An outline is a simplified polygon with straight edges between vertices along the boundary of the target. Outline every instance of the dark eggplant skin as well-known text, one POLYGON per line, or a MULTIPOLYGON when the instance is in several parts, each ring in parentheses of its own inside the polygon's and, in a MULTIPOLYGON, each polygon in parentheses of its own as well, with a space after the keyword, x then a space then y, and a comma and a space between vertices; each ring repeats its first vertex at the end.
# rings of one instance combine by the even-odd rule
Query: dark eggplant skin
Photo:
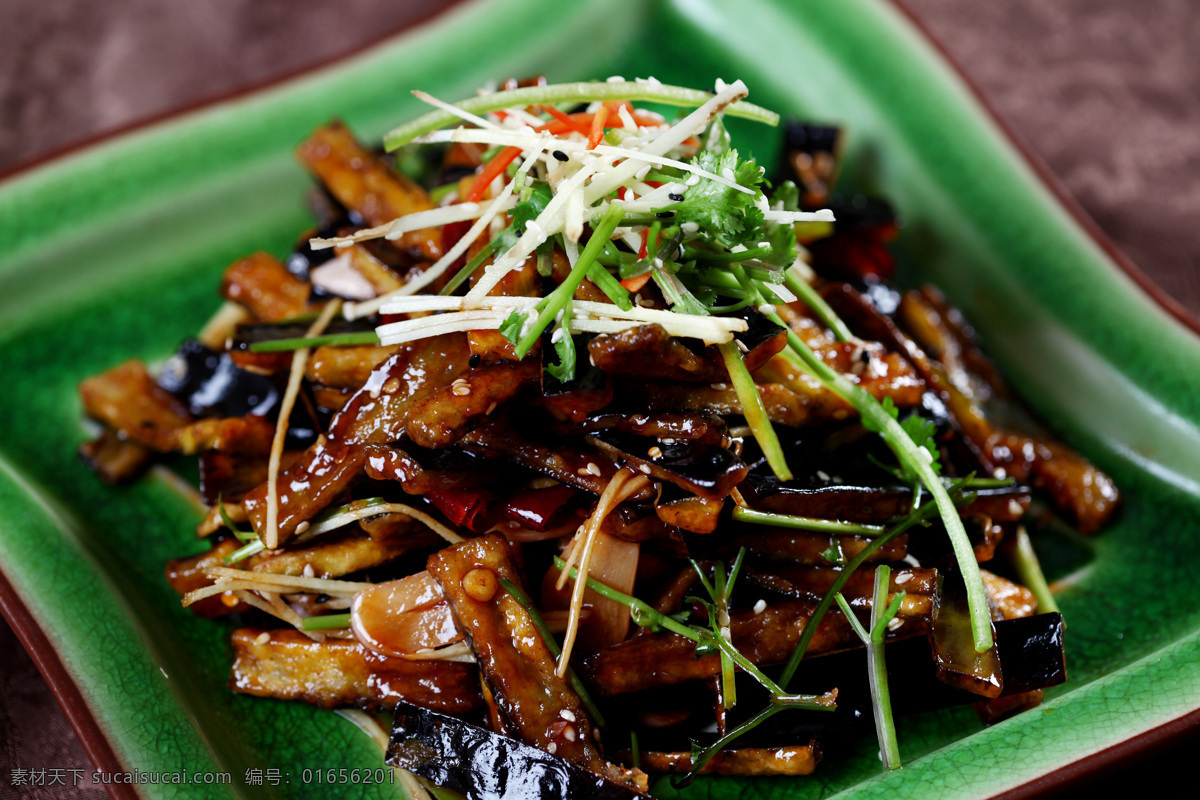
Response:
POLYGON ((241 417, 250 414, 265 416, 273 414, 278 407, 282 393, 269 377, 248 372, 235 365, 227 353, 215 351, 190 338, 181 345, 175 356, 169 359, 158 381, 160 386, 178 397, 188 405, 190 411, 197 416, 241 417))
POLYGON ((649 800, 649 795, 609 780, 584 768, 514 739, 494 733, 464 720, 401 703, 396 709, 386 761, 391 766, 404 768, 440 786, 460 793, 472 800, 649 800))

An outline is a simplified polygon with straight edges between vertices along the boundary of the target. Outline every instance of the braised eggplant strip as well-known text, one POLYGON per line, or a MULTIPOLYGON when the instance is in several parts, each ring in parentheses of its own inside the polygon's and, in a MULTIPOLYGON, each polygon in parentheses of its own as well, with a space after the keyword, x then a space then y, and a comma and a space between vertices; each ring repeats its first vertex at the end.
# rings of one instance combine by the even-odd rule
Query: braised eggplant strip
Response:
POLYGON ((739 154, 721 121, 728 114, 772 122, 772 113, 746 103, 742 81, 707 92, 613 79, 602 84, 507 83, 450 114, 445 107, 388 135, 387 146, 420 148, 400 158, 369 150, 337 121, 315 130, 296 152, 317 183, 309 199, 315 220, 284 258, 258 251, 225 267, 210 323, 155 364, 129 360, 80 383, 83 411, 102 428, 78 453, 100 478, 113 484, 176 466, 176 453, 197 457, 205 552, 170 560, 165 579, 193 614, 249 625, 232 632, 231 688, 245 694, 396 713, 387 761, 471 798, 647 798, 646 768, 684 784, 697 774, 803 776, 873 719, 885 768, 899 766, 893 718, 970 703, 987 723, 1030 708, 1066 677, 1061 616, 1045 613, 1050 591, 1022 530, 1032 502, 1044 496, 1084 533, 1103 527, 1120 505, 1114 482, 1023 413, 968 322, 935 288, 903 292, 889 285, 900 209, 837 189, 843 133, 838 127, 788 123, 779 181, 739 154), (691 104, 674 123, 627 97, 691 104))
POLYGON ((565 680, 557 676, 554 658, 526 610, 498 583, 501 578, 520 583, 506 541, 497 535, 487 535, 440 551, 429 558, 428 571, 437 578, 460 626, 470 642, 482 675, 507 727, 523 740, 601 775, 614 771, 598 751, 594 725, 581 701, 565 680))
POLYGON ((261 322, 274 322, 302 316, 309 308, 309 300, 312 288, 308 282, 296 278, 281 261, 264 252, 258 252, 235 262, 226 269, 221 286, 221 294, 227 299, 242 306, 261 322))
MULTIPOLYGON (((300 161, 315 174, 332 196, 345 207, 356 212, 368 226, 382 225, 407 214, 429 210, 435 207, 425 190, 409 178, 393 170, 381 159, 358 143, 351 132, 341 123, 333 123, 317 129, 296 151, 300 161)), ((400 246, 417 259, 433 262, 442 255, 442 238, 440 229, 429 228, 405 234, 399 241, 400 246)))
POLYGON ((79 449, 79 456, 89 468, 104 481, 114 485, 129 482, 140 476, 154 461, 154 452, 141 444, 125 437, 114 428, 106 428, 94 439, 83 443, 79 449))
MULTIPOLYGON (((585 661, 583 673, 605 695, 619 695, 687 681, 711 678, 721 673, 720 657, 714 655, 696 656, 694 642, 674 633, 656 633, 636 637, 596 653, 585 661)), ((784 601, 766 606, 760 611, 752 610, 732 615, 730 628, 733 644, 753 663, 760 666, 783 663, 795 647, 816 605, 801 601, 784 601)), ((851 645, 854 640, 849 626, 839 612, 827 615, 820 621, 817 632, 808 645, 807 653, 818 654, 851 645)))
POLYGON ((447 713, 469 713, 481 706, 476 670, 472 665, 441 661, 426 661, 385 658, 369 652, 355 640, 330 639, 318 643, 296 631, 249 629, 236 630, 232 636, 235 658, 230 678, 230 688, 242 693, 288 700, 299 700, 325 708, 356 706, 380 709, 393 708, 402 702, 447 713))
POLYGON ((181 431, 194 421, 187 409, 171 394, 157 385, 141 361, 129 360, 101 374, 84 380, 80 385, 79 390, 85 413, 95 420, 117 431, 123 436, 155 452, 170 452, 179 446, 181 431))
MULTIPOLYGON (((736 748, 722 751, 697 770, 697 774, 708 774, 742 776, 762 775, 771 776, 799 776, 812 774, 820 761, 821 753, 814 740, 806 745, 789 745, 772 748, 736 748)), ((640 763, 649 773, 687 773, 692 767, 692 757, 690 753, 649 751, 640 754, 640 763)))

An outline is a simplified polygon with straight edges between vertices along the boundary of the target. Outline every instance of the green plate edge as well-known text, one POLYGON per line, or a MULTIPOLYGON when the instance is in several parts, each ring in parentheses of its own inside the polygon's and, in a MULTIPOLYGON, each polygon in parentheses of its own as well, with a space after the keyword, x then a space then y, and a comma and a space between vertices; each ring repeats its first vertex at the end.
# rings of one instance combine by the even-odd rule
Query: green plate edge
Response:
MULTIPOLYGON (((1073 222, 939 56, 889 3, 741 2, 736 9, 704 1, 580 3, 564 9, 543 0, 500 0, 460 5, 433 23, 312 75, 135 132, 18 176, 0 187, 0 339, 10 390, 0 402, 10 421, 37 413, 36 424, 10 427, 0 439, 0 565, 43 628, 123 763, 145 771, 230 771, 231 787, 189 787, 189 796, 321 796, 328 787, 293 781, 276 789, 241 785, 246 768, 372 767, 379 757, 357 732, 336 717, 291 705, 229 696, 221 688, 227 667, 223 627, 185 615, 161 579, 162 560, 187 548, 194 513, 161 481, 113 492, 98 486, 70 455, 82 437, 73 387, 80 378, 125 357, 161 358, 215 307, 213 288, 225 262, 256 247, 281 252, 307 221, 301 201, 306 180, 288 154, 308 129, 337 114, 368 138, 416 112, 414 85, 448 98, 466 96, 484 79, 546 71, 555 79, 647 75, 703 87, 717 76, 745 78, 755 101, 791 113, 848 123, 852 132, 847 182, 890 197, 908 220, 901 253, 909 278, 934 280, 964 309, 1014 383, 1049 423, 1119 480, 1129 499, 1119 523, 1087 547, 1095 560, 1063 596, 1073 681, 1038 710, 953 742, 979 726, 960 713, 901 725, 901 748, 917 758, 897 774, 877 775, 867 746, 851 763, 826 763, 812 780, 701 781, 691 795, 721 797, 753 789, 764 797, 909 796, 980 797, 1006 790, 1197 709, 1198 613, 1170 601, 1197 562, 1200 349, 1193 335, 1163 315, 1073 222)), ((747 130, 762 155, 772 153, 770 131, 747 130)), ((170 787, 145 786, 147 797, 173 796, 170 787)))

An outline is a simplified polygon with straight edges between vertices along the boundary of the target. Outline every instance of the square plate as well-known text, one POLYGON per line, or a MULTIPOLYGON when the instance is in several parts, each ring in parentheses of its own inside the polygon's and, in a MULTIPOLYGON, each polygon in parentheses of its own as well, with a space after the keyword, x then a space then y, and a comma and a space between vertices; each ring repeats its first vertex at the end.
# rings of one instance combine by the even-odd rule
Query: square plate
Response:
MULTIPOLYGON (((309 222, 303 199, 308 180, 289 152, 316 124, 341 116, 368 142, 419 110, 412 87, 455 100, 492 78, 543 73, 558 81, 622 74, 696 86, 742 77, 754 101, 793 116, 845 124, 851 131, 842 185, 887 196, 907 220, 899 250, 906 281, 934 281, 965 311, 1012 382, 1055 430, 1116 478, 1128 498, 1115 524, 1097 538, 1070 542, 1079 563, 1060 599, 1068 627, 1069 681, 1037 709, 985 730, 966 709, 901 722, 899 733, 906 769, 883 775, 867 738, 849 759, 826 762, 812 779, 756 779, 750 784, 763 797, 927 797, 982 797, 1010 791, 1200 709, 1200 609, 1190 602, 1200 557, 1200 352, 1195 335, 1149 299, 1058 201, 945 61, 892 4, 867 0, 820 2, 677 0, 560 4, 545 0, 460 3, 432 23, 290 82, 146 127, 19 175, 0 186, 0 335, 6 389, 0 399, 0 563, 12 590, 8 613, 30 613, 85 704, 71 715, 93 721, 119 763, 146 772, 229 773, 229 784, 189 786, 190 797, 324 797, 330 790, 312 770, 378 768, 379 751, 352 726, 330 713, 228 692, 228 627, 184 613, 161 575, 166 559, 202 549, 191 534, 197 512, 163 479, 114 490, 99 483, 73 455, 84 434, 75 388, 79 380, 129 357, 161 360, 220 304, 214 288, 226 263, 256 248, 283 254, 309 222), (279 787, 246 785, 248 769, 280 769, 279 787)), ((744 126, 737 132, 768 165, 778 146, 778 131, 744 126)), ((707 778, 686 794, 697 797, 739 797, 747 781, 707 778)), ((143 785, 144 797, 175 797, 175 786, 143 785)), ((394 787, 364 786, 360 796, 394 797, 394 787)))

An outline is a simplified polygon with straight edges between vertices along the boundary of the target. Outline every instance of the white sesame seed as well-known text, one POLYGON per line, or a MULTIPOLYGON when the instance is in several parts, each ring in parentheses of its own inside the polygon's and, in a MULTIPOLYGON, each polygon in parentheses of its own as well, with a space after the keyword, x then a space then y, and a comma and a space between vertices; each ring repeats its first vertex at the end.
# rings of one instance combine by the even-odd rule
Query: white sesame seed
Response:
POLYGON ((551 741, 546 746, 546 750, 549 754, 554 755, 557 749, 557 746, 555 742, 551 741))
POLYGON ((612 83, 622 83, 626 81, 622 76, 618 75, 612 75, 607 78, 605 82, 612 83))
POLYGON ((649 466, 645 464, 639 464, 638 469, 644 474, 649 475, 651 474, 651 470, 649 466))
POLYGON ((297 525, 295 532, 297 534, 301 534, 308 530, 310 524, 308 521, 304 521, 297 525))
POLYGON ((898 617, 893 617, 888 623, 887 627, 889 631, 894 631, 898 629, 902 626, 905 621, 898 617))
POLYGON ((766 609, 767 605, 766 601, 763 599, 759 599, 753 607, 753 613, 756 615, 760 614, 766 609))
POLYGON ((315 577, 315 569, 311 563, 306 563, 303 572, 303 576, 309 578, 315 577))
POLYGON ((830 476, 825 471, 821 470, 817 470, 816 473, 817 477, 826 482, 830 481, 830 476))
POLYGON ((775 313, 776 307, 771 304, 765 303, 758 306, 757 310, 762 314, 767 315, 775 313))
POLYGON ((1009 512, 1012 516, 1017 517, 1021 516, 1023 513, 1022 505, 1015 500, 1010 500, 1008 507, 1009 512))
POLYGON ((715 391, 724 391, 728 388, 727 384, 722 382, 712 383, 710 386, 711 389, 715 391))
POLYGON ((267 632, 261 632, 255 639, 255 643, 259 645, 263 645, 270 641, 270 634, 267 632))
POLYGON ((576 716, 570 710, 566 709, 562 709, 560 712, 560 716, 564 719, 570 722, 576 722, 576 716))
POLYGON ((912 573, 903 573, 894 577, 894 583, 899 586, 907 583, 912 577, 912 573))
POLYGON ((563 731, 563 737, 569 742, 574 742, 577 738, 577 734, 575 729, 570 726, 566 726, 563 731))
POLYGON ((602 472, 601 468, 594 462, 589 462, 587 465, 587 471, 591 474, 595 476, 601 476, 602 472))
POLYGON ((647 450, 649 457, 656 459, 659 458, 663 455, 660 447, 656 446, 653 446, 647 450))
POLYGON ((744 353, 748 352, 749 348, 747 344, 741 340, 735 339, 735 343, 739 350, 744 353))
POLYGON ((491 402, 486 410, 485 414, 488 415, 492 414, 498 404, 494 401, 491 402))

